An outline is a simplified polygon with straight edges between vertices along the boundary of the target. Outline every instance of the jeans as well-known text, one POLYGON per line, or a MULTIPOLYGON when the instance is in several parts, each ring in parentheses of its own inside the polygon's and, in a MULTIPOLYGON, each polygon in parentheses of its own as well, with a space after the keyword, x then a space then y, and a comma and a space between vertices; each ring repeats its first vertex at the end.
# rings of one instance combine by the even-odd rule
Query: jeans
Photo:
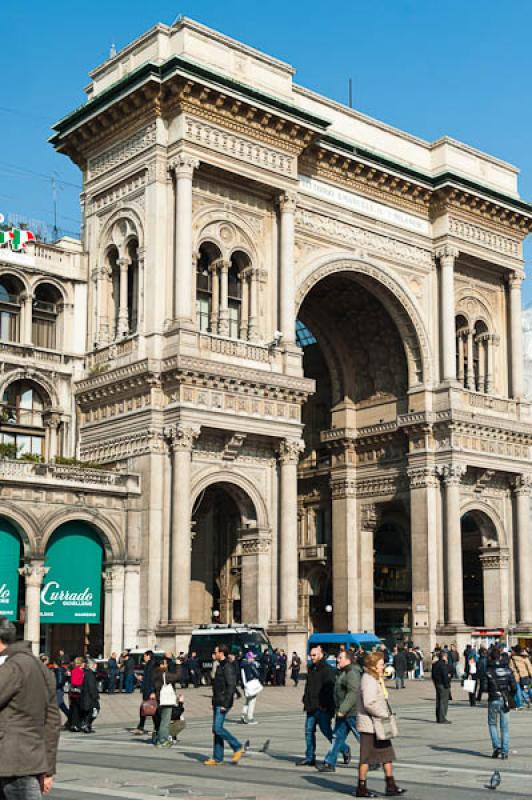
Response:
POLYGON ((450 689, 440 685, 436 685, 436 719, 438 723, 444 722, 447 717, 448 706, 450 693, 450 689))
POLYGON ((42 796, 38 779, 36 776, 24 776, 20 777, 0 777, 0 800, 41 800, 42 796))
POLYGON ((108 678, 107 693, 114 693, 116 689, 116 679, 117 675, 116 671, 109 671, 108 674, 108 678))
POLYGON ((502 711, 503 707, 503 700, 500 699, 488 702, 488 723, 492 744, 494 750, 500 750, 503 754, 508 754, 509 750, 509 712, 505 713, 502 711), (499 736, 498 723, 500 723, 501 739, 499 736))
POLYGON ((59 708, 63 713, 66 718, 68 724, 70 717, 69 710, 66 705, 64 701, 64 692, 63 688, 56 688, 56 701, 59 708))
POLYGON ((350 717, 336 717, 335 727, 333 734, 333 743, 331 748, 325 757, 324 761, 331 766, 335 767, 339 753, 343 753, 348 752, 349 748, 346 744, 346 739, 350 730, 357 740, 360 741, 360 735, 356 728, 356 716, 350 717))
POLYGON ((316 747, 316 727, 319 726, 321 733, 332 743, 333 735, 331 725, 331 715, 323 710, 317 710, 313 712, 307 712, 306 716, 305 727, 306 748, 305 759, 311 761, 315 761, 316 747))
MULTIPOLYGON (((516 705, 516 708, 520 708, 523 707, 525 701, 523 691, 519 683, 517 683, 516 692, 514 697, 516 705)), ((527 697, 527 701, 528 703, 528 699, 527 697)))
POLYGON ((126 673, 124 681, 125 691, 127 693, 131 693, 134 691, 135 679, 135 673, 126 673))
POLYGON ((162 744, 169 740, 170 736, 169 726, 171 721, 172 706, 164 706, 160 708, 160 720, 157 735, 157 743, 162 744))
POLYGON ((403 688, 405 688, 405 678, 404 673, 402 674, 396 673, 395 681, 396 689, 403 688))
POLYGON ((224 728, 227 711, 222 711, 221 707, 215 706, 213 709, 213 721, 212 730, 214 738, 213 743, 213 757, 215 761, 220 762, 224 761, 224 741, 226 741, 235 753, 242 749, 242 745, 231 732, 224 728))

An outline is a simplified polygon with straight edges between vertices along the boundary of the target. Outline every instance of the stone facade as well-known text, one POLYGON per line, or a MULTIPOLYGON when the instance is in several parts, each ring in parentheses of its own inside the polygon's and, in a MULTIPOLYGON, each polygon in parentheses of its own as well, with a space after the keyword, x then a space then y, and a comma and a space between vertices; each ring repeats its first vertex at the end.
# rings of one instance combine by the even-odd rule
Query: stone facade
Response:
POLYGON ((81 457, 142 475, 142 495, 130 501, 138 519, 135 536, 127 534, 125 560, 139 565, 137 598, 129 597, 124 608, 138 623, 135 642, 184 647, 193 623, 236 619, 265 625, 278 643, 301 649, 307 628, 366 630, 409 636, 428 649, 439 637, 465 639, 473 629, 510 626, 532 636, 528 520, 532 427, 529 403, 523 399, 521 324, 522 243, 531 226, 532 208, 519 199, 516 168, 448 138, 429 144, 295 85, 291 67, 187 19, 156 26, 92 72, 87 103, 56 125, 53 144, 83 170, 83 245, 88 271, 88 369, 76 385, 81 457))

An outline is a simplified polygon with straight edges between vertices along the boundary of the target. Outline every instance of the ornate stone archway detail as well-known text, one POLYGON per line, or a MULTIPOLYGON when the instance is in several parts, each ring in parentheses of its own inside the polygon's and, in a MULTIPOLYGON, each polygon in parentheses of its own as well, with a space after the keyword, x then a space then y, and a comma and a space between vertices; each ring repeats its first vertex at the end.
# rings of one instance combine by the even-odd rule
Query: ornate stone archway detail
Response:
POLYGON ((497 547, 502 548, 507 546, 507 538, 504 523, 498 511, 488 502, 476 499, 472 499, 464 504, 460 509, 461 518, 468 513, 483 515, 492 525, 497 537, 497 547))
POLYGON ((38 542, 39 538, 38 531, 38 522, 30 512, 7 500, 2 500, 0 504, 0 517, 4 518, 13 525, 19 534, 21 539, 23 550, 23 558, 27 561, 36 557, 38 552, 38 542))
POLYGON ((44 375, 34 368, 28 367, 13 370, 4 374, 4 378, 0 382, 0 397, 2 397, 8 386, 12 383, 21 380, 25 380, 33 382, 45 392, 50 400, 50 404, 52 408, 60 408, 60 404, 56 389, 51 381, 44 375))
POLYGON ((418 384, 432 385, 433 364, 428 334, 419 310, 413 302, 407 289, 395 275, 391 275, 382 265, 369 261, 364 255, 354 256, 351 252, 325 256, 305 269, 301 275, 296 293, 296 306, 298 310, 304 299, 314 286, 328 276, 339 273, 352 273, 361 284, 377 297, 386 309, 397 326, 402 339, 407 359, 410 388, 418 384))
POLYGON ((116 526, 108 519, 103 518, 99 511, 87 509, 72 510, 67 508, 50 515, 45 523, 40 544, 40 557, 44 558, 47 546, 51 537, 58 527, 67 522, 85 522, 99 534, 105 553, 105 561, 109 563, 119 562, 123 564, 125 557, 125 551, 124 538, 116 526))
MULTIPOLYGON (((245 476, 235 471, 220 470, 215 468, 202 473, 196 477, 193 483, 191 493, 191 511, 195 506, 197 500, 201 493, 214 484, 226 484, 236 487, 246 495, 256 515, 256 528, 266 531, 270 529, 268 517, 267 507, 263 497, 254 484, 245 476)), ((234 499, 240 509, 242 509, 242 505, 235 495, 234 499)))

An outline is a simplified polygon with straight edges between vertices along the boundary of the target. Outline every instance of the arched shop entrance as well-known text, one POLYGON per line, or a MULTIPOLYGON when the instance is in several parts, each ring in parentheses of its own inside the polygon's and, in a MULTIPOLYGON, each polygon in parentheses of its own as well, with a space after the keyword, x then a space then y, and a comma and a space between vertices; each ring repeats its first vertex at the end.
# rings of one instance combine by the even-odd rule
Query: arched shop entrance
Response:
POLYGON ((40 605, 41 641, 46 652, 56 655, 59 649, 63 649, 70 657, 87 654, 97 656, 104 652, 103 621, 104 617, 102 584, 103 548, 99 534, 86 522, 72 521, 63 524, 53 533, 46 547, 45 560, 46 575, 42 584, 40 605))
POLYGON ((19 571, 22 565, 22 544, 20 536, 13 524, 4 518, 0 516, 0 616, 5 617, 17 625, 17 632, 19 636, 23 635, 25 616, 25 582, 19 571))

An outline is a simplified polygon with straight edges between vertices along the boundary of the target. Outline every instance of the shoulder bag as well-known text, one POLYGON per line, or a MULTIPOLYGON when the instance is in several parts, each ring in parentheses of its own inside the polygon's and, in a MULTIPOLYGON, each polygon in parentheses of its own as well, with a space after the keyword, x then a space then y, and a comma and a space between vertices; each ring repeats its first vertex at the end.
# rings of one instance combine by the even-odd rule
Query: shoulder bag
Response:
POLYGON ((382 741, 389 740, 398 736, 398 728, 396 716, 393 712, 388 701, 386 701, 389 713, 387 717, 383 718, 373 717, 372 719, 377 740, 382 741))
POLYGON ((169 706, 175 706, 177 702, 177 698, 176 693, 174 687, 170 684, 166 684, 166 673, 163 673, 163 685, 160 692, 160 707, 169 706))

